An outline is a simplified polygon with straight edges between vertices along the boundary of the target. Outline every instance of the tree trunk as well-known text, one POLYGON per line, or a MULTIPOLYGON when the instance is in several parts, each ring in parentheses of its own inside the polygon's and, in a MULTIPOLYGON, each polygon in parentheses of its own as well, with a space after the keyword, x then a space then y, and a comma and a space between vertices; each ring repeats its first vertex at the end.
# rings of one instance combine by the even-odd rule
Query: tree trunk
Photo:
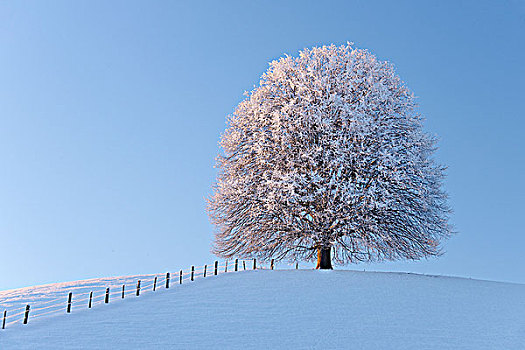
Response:
POLYGON ((331 249, 330 247, 328 248, 324 247, 322 248, 318 248, 317 260, 317 264, 316 269, 332 269, 331 258, 331 249))

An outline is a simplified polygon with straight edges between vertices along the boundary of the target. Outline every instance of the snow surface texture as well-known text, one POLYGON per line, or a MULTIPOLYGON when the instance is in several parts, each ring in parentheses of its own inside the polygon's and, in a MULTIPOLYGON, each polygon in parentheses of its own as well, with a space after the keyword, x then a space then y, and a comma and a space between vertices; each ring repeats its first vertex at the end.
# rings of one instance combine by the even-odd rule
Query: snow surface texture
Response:
MULTIPOLYGON (((258 270, 225 274, 179 285, 119 301, 99 305, 91 310, 76 308, 69 314, 37 318, 24 325, 16 324, 0 332, 0 349, 7 349, 239 349, 510 349, 525 349, 525 285, 401 273, 380 273, 351 271, 283 270, 277 271, 258 270)), ((0 297, 3 302, 7 292, 12 298, 16 291, 0 292, 0 297)), ((59 284, 45 286, 50 292, 61 288, 59 284)), ((31 297, 31 290, 25 289, 23 293, 26 300, 31 297)), ((44 292, 35 286, 34 291, 44 292)))
MULTIPOLYGON (((83 296, 93 290, 94 294, 94 301, 99 301, 105 293, 106 287, 110 287, 113 292, 118 290, 124 283, 126 286, 126 296, 136 291, 133 289, 137 280, 141 280, 150 284, 155 276, 163 277, 161 275, 138 275, 134 276, 112 277, 50 284, 10 290, 0 291, 0 311, 7 309, 10 316, 13 310, 23 310, 28 302, 31 306, 31 316, 41 314, 34 311, 35 308, 46 307, 49 305, 58 305, 64 308, 67 298, 67 293, 72 292, 75 297, 81 293, 83 296)), ((77 298, 73 298, 73 305, 78 304, 77 298)), ((87 305, 87 301, 83 304, 87 305)))

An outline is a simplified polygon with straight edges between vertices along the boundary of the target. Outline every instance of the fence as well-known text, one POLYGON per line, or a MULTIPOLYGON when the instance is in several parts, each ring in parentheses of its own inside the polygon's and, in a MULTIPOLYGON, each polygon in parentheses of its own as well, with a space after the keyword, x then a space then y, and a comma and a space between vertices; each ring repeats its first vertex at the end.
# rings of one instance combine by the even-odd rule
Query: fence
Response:
MULTIPOLYGON (((28 324, 29 320, 56 314, 70 313, 79 308, 85 308, 90 309, 102 304, 108 304, 113 301, 120 300, 124 300, 126 297, 133 296, 137 297, 146 293, 151 293, 156 291, 161 288, 168 289, 178 284, 182 284, 186 281, 193 281, 197 278, 204 278, 230 272, 260 269, 274 269, 274 259, 272 259, 268 268, 263 265, 259 266, 256 259, 250 260, 242 260, 236 259, 228 265, 229 261, 227 259, 222 266, 217 260, 211 265, 205 265, 197 267, 191 266, 190 270, 186 272, 182 270, 176 273, 169 272, 164 274, 152 275, 150 280, 138 279, 134 285, 128 285, 124 284, 119 288, 111 290, 111 288, 106 286, 104 290, 97 294, 92 291, 73 295, 72 291, 61 297, 39 303, 35 308, 28 304, 24 306, 12 309, 7 309, 3 310, 1 329, 5 328, 16 323, 28 324)), ((297 262, 294 268, 298 268, 297 262)))

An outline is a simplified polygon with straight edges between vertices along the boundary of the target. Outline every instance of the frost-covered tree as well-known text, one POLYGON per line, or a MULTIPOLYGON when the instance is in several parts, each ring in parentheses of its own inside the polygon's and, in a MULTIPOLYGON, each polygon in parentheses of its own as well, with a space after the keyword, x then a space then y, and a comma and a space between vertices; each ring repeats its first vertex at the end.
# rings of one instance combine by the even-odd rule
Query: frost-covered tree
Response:
POLYGON ((256 88, 247 95, 228 119, 229 125, 220 142, 224 152, 218 158, 219 175, 208 205, 209 214, 217 229, 213 251, 221 257, 257 257, 261 259, 317 260, 317 268, 332 268, 332 257, 338 265, 354 262, 421 258, 440 255, 440 241, 451 234, 447 196, 442 189, 443 167, 434 163, 435 140, 422 130, 422 117, 417 111, 413 94, 396 74, 392 65, 378 59, 366 50, 356 49, 349 44, 337 47, 333 45, 302 50, 298 57, 285 57, 272 62, 256 88))

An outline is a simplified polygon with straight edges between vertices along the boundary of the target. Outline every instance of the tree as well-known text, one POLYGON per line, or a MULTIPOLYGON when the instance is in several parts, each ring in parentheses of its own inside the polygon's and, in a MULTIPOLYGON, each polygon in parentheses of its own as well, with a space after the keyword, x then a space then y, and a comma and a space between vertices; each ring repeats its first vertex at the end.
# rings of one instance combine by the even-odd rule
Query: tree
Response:
POLYGON ((317 260, 317 268, 332 268, 332 259, 339 264, 356 262, 422 258, 441 254, 440 241, 451 234, 446 193, 442 189, 444 167, 436 164, 432 157, 437 141, 422 130, 422 116, 417 112, 414 96, 396 74, 392 65, 378 59, 370 53, 347 44, 339 47, 333 45, 302 50, 297 58, 288 56, 272 62, 256 88, 250 92, 228 119, 229 125, 220 142, 224 152, 216 159, 219 172, 213 195, 208 200, 208 212, 216 230, 213 252, 222 257, 257 257, 264 260, 317 260))

